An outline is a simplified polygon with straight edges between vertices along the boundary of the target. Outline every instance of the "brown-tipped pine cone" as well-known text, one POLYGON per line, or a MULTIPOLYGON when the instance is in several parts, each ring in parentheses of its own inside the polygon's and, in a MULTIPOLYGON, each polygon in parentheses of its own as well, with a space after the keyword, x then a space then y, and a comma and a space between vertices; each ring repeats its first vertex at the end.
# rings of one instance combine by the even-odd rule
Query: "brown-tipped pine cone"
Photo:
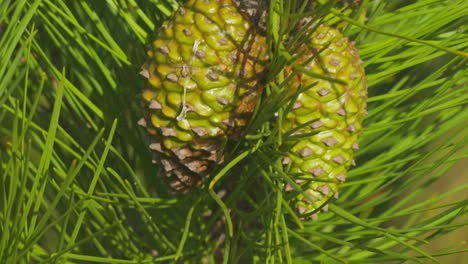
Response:
POLYGON ((265 67, 267 50, 265 38, 256 32, 249 19, 240 12, 231 0, 190 0, 178 9, 172 18, 164 23, 148 54, 148 60, 143 66, 142 75, 148 79, 143 94, 143 119, 139 122, 146 127, 151 139, 150 148, 154 151, 169 184, 175 191, 186 192, 201 184, 202 177, 207 176, 215 164, 223 161, 222 146, 227 139, 238 135, 248 122, 262 88, 261 81, 265 67))

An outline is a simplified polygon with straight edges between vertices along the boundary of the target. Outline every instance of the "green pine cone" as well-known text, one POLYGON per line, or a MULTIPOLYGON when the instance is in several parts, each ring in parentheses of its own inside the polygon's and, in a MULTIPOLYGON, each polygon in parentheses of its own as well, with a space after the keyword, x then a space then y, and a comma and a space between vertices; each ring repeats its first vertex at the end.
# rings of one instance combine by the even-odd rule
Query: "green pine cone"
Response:
MULTIPOLYGON (((292 147, 283 159, 284 168, 292 175, 297 186, 286 185, 285 190, 291 195, 292 201, 299 214, 305 217, 309 216, 315 218, 317 212, 321 209, 327 210, 326 204, 333 196, 337 196, 339 184, 345 181, 348 168, 354 164, 353 151, 358 149, 357 139, 362 130, 362 122, 366 114, 367 86, 365 72, 356 49, 351 42, 337 30, 328 26, 320 25, 297 53, 302 55, 297 62, 313 74, 300 73, 291 80, 291 92, 296 92, 299 88, 307 90, 299 94, 290 111, 285 118, 282 129, 283 133, 291 136, 292 147), (316 77, 317 76, 326 76, 328 80, 316 77), (302 192, 296 189, 298 185, 302 192)), ((290 74, 293 69, 289 68, 286 72, 290 74)))
POLYGON ((259 84, 265 66, 267 47, 265 38, 255 33, 247 17, 240 13, 231 0, 191 0, 178 9, 173 17, 164 23, 148 54, 148 60, 143 67, 142 75, 148 80, 143 96, 144 118, 139 122, 146 127, 151 139, 150 148, 155 151, 170 185, 176 191, 185 192, 200 184, 203 177, 207 176, 212 167, 224 159, 220 149, 226 140, 237 136, 248 122, 262 88, 259 84))

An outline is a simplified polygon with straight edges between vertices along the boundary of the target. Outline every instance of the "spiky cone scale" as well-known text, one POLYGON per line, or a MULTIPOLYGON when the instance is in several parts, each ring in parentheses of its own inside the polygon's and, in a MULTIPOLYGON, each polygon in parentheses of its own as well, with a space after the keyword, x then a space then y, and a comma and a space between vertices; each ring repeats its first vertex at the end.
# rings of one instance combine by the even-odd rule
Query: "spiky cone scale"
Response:
POLYGON ((267 49, 265 38, 255 33, 248 19, 241 14, 231 0, 191 0, 178 9, 173 17, 162 25, 158 37, 153 43, 146 62, 143 66, 142 74, 148 81, 143 93, 143 118, 140 123, 146 127, 151 139, 150 147, 156 154, 169 184, 175 191, 186 192, 199 185, 203 177, 207 175, 212 167, 223 160, 221 149, 227 139, 236 137, 248 122, 262 88, 259 82, 265 65, 267 49))
MULTIPOLYGON (((283 160, 284 167, 294 178, 296 189, 287 183, 285 189, 292 197, 292 202, 300 215, 314 218, 320 209, 326 210, 326 204, 333 196, 337 196, 339 184, 345 181, 348 169, 354 163, 353 156, 353 151, 358 149, 358 137, 361 133, 363 120, 366 113, 367 91, 367 82, 364 69, 356 49, 353 44, 336 29, 324 25, 318 26, 298 52, 300 56, 297 63, 301 65, 309 72, 315 74, 298 73, 292 80, 288 88, 295 94, 299 88, 306 90, 297 96, 291 108, 283 121, 282 131, 294 143, 283 160), (317 77, 324 76, 329 80, 317 77), (297 185, 302 190, 298 192, 297 185)), ((286 75, 292 74, 294 70, 292 66, 286 69, 286 75)))

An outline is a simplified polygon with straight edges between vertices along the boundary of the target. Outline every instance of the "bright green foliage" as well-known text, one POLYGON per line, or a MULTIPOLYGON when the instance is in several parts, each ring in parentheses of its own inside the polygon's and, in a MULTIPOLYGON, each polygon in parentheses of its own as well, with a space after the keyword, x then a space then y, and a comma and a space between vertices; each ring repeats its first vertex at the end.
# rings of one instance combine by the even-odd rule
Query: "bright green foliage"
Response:
POLYGON ((177 8, 179 2, 167 0, 66 1, 62 0, 1 0, 0 5, 0 263, 202 263, 202 261, 242 263, 462 263, 467 250, 464 237, 449 241, 448 235, 465 234, 467 222, 465 170, 460 169, 452 174, 451 169, 458 162, 466 163, 468 136, 466 128, 468 95, 468 36, 467 32, 468 2, 464 0, 377 0, 365 1, 346 15, 336 10, 320 10, 316 22, 343 26, 340 31, 354 42, 365 67, 369 88, 368 112, 355 156, 357 166, 349 170, 346 181, 340 185, 340 197, 316 220, 301 221, 285 195, 284 183, 294 183, 294 178, 283 170, 282 157, 288 150, 289 136, 283 136, 277 124, 289 116, 284 106, 293 105, 296 98, 287 93, 290 81, 284 71, 286 65, 293 65, 298 73, 311 74, 297 64, 295 45, 288 41, 291 36, 304 43, 307 33, 293 28, 294 21, 311 14, 296 8, 300 0, 273 0, 267 25, 267 42, 270 61, 266 77, 267 83, 249 124, 233 149, 225 153, 225 165, 215 168, 212 189, 196 191, 180 197, 171 197, 148 148, 147 132, 136 124, 141 116, 141 93, 144 83, 138 73, 146 58, 147 44, 157 38, 156 32, 177 8), (458 176, 460 180, 446 189, 441 189, 458 176), (320 20, 327 14, 333 22, 320 20), (364 11, 368 20, 360 19, 364 11))

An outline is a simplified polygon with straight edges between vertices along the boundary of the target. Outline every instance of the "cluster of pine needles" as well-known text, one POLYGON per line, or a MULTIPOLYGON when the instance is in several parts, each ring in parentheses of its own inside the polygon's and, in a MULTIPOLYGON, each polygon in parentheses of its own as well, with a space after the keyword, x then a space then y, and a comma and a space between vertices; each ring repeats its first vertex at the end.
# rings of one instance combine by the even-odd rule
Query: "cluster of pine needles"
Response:
POLYGON ((182 263, 217 262, 220 258, 226 263, 437 263, 448 259, 460 261, 468 249, 461 240, 447 241, 439 247, 431 247, 431 242, 455 232, 466 232, 467 181, 446 189, 433 188, 451 181, 449 169, 467 157, 468 49, 468 2, 463 0, 362 0, 360 7, 343 12, 332 7, 315 16, 322 21, 338 25, 347 36, 355 41, 365 65, 369 84, 369 112, 356 156, 357 166, 350 171, 347 182, 341 185, 339 198, 330 204, 328 212, 321 212, 317 221, 303 221, 295 216, 281 190, 284 180, 278 170, 276 132, 264 130, 273 110, 283 103, 279 74, 284 63, 291 63, 287 47, 279 45, 283 36, 290 33, 290 22, 309 15, 303 10, 291 11, 297 0, 270 0, 269 38, 272 60, 266 98, 260 105, 248 133, 241 141, 227 166, 218 169, 216 184, 208 191, 208 185, 184 196, 171 196, 152 160, 144 130, 136 124, 140 116, 140 94, 143 84, 138 74, 145 59, 146 44, 154 40, 156 30, 181 3, 174 0, 123 1, 1 0, 0 5, 0 263, 182 263))

